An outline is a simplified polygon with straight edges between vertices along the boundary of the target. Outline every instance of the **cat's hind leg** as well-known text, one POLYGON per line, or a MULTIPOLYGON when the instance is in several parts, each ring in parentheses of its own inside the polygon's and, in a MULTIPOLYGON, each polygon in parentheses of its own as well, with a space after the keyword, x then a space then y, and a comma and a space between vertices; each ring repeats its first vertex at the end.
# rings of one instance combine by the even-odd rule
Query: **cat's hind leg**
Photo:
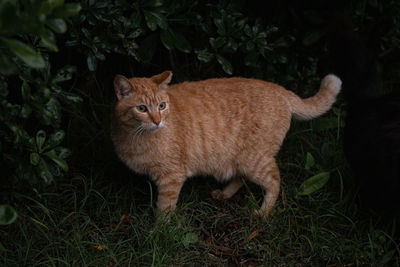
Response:
POLYGON ((279 170, 274 158, 268 158, 260 161, 259 162, 258 166, 254 166, 248 174, 247 178, 251 181, 261 186, 265 190, 265 195, 260 209, 255 211, 255 214, 265 219, 267 218, 271 211, 279 195, 280 187, 280 177, 279 170))
POLYGON ((241 177, 236 177, 231 181, 229 183, 222 191, 218 189, 219 190, 213 190, 211 194, 214 199, 228 199, 232 197, 243 185, 243 181, 241 177))

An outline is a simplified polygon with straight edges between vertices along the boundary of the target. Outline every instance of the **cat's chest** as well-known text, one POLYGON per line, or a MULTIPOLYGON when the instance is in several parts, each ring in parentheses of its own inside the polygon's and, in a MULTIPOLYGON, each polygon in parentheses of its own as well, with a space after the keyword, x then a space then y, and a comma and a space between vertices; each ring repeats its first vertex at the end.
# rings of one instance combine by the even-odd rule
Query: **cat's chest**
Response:
POLYGON ((156 142, 152 140, 138 140, 126 139, 117 145, 117 150, 118 154, 124 163, 128 165, 133 171, 144 174, 148 174, 150 175, 156 172, 160 169, 164 168, 167 151, 163 147, 163 142, 160 140, 156 142))

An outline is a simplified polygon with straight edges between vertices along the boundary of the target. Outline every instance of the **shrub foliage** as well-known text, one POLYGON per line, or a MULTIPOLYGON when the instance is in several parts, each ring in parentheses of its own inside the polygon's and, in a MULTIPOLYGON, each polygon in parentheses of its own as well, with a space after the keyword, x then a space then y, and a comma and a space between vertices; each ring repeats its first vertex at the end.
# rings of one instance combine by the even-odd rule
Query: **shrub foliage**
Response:
MULTIPOLYGON (((82 94, 75 85, 88 77, 101 83, 108 83, 116 71, 105 65, 118 55, 134 67, 129 74, 135 75, 143 69, 155 72, 164 67, 172 68, 178 77, 196 77, 225 76, 234 75, 261 78, 278 82, 294 90, 302 89, 299 95, 307 95, 314 92, 319 80, 318 67, 319 58, 324 52, 322 42, 324 17, 294 4, 288 8, 288 12, 278 8, 279 4, 268 3, 270 9, 265 11, 272 17, 261 14, 257 7, 243 1, 158 0, 154 1, 142 0, 133 1, 89 0, 66 3, 62 0, 6 0, 0 2, 0 147, 1 155, 0 162, 6 182, 2 185, 20 187, 26 184, 36 187, 52 183, 55 179, 63 176, 70 168, 67 162, 72 146, 80 146, 73 143, 65 147, 64 137, 68 135, 66 117, 73 115, 67 113, 68 107, 81 108, 75 104, 86 100, 87 94, 82 94), (105 70, 109 75, 105 78, 98 74, 105 70), (301 19, 302 25, 295 24, 301 19)), ((355 17, 359 23, 369 18, 369 9, 378 7, 379 13, 388 10, 389 4, 366 1, 361 5, 354 1, 350 1, 357 10, 355 17)), ((386 47, 382 54, 387 56, 394 53, 388 45, 397 43, 397 16, 390 21, 385 19, 384 24, 388 25, 383 41, 386 47)))
POLYGON ((70 80, 76 68, 71 66, 66 66, 57 70, 52 69, 49 59, 52 52, 57 52, 56 35, 65 33, 67 29, 67 19, 80 11, 80 5, 75 3, 65 3, 61 0, 57 1, 46 1, 32 0, 30 1, 1 1, 0 6, 0 131, 0 143, 2 174, 9 181, 13 183, 24 181, 33 185, 42 184, 48 184, 68 170, 68 166, 65 160, 70 154, 68 149, 60 145, 64 137, 65 133, 62 127, 62 104, 72 102, 79 102, 80 98, 63 88, 63 82, 70 80))

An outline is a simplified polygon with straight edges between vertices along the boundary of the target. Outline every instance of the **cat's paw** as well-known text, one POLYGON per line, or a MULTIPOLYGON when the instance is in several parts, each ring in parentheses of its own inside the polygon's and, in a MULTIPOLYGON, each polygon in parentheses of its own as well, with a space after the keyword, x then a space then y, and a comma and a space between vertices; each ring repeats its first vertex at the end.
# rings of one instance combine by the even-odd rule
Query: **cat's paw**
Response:
POLYGON ((266 220, 268 217, 269 213, 264 211, 265 210, 257 209, 259 210, 255 210, 254 209, 253 214, 263 220, 266 220))
POLYGON ((218 189, 211 192, 211 194, 212 198, 220 200, 225 199, 224 193, 220 190, 218 189))
POLYGON ((329 89, 334 91, 336 94, 340 92, 342 84, 342 82, 340 78, 333 74, 329 74, 325 76, 321 82, 321 88, 329 88, 329 89))

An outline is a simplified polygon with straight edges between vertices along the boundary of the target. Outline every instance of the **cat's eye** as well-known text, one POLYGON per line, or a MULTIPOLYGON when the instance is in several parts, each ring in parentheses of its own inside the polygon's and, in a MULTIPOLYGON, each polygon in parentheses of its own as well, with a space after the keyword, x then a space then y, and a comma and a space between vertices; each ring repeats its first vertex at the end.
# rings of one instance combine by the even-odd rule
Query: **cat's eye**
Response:
POLYGON ((147 108, 145 105, 141 105, 137 106, 137 109, 141 112, 147 112, 148 109, 147 108))
POLYGON ((162 110, 166 108, 166 102, 161 102, 159 105, 159 109, 162 110))

